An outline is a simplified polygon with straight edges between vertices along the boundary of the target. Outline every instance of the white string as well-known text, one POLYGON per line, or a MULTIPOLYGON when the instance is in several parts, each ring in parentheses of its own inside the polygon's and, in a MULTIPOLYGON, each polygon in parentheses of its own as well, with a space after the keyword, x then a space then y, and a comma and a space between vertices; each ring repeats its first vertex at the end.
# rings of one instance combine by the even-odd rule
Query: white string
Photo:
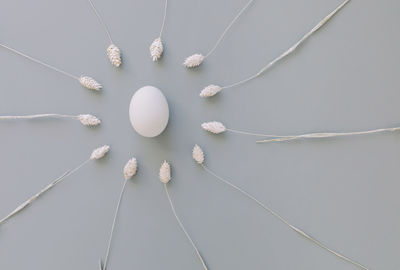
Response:
POLYGON ((0 116, 0 120, 5 120, 24 119, 29 119, 44 118, 48 117, 57 118, 67 118, 78 119, 78 116, 71 115, 55 114, 34 114, 36 115, 31 115, 13 116, 0 116))
POLYGON ((65 71, 59 69, 53 66, 41 61, 14 49, 3 44, 0 44, 0 46, 9 50, 32 61, 42 65, 53 70, 58 72, 62 74, 77 80, 79 81, 79 77, 65 71))
POLYGON ((128 181, 129 180, 125 180, 120 194, 113 220, 111 231, 108 242, 108 245, 105 258, 103 268, 102 266, 101 270, 106 270, 107 266, 108 259, 111 247, 112 240, 115 227, 116 221, 119 211, 121 202, 126 185, 128 181))
POLYGON ((180 227, 184 233, 191 244, 195 251, 197 256, 201 262, 204 269, 204 270, 208 270, 208 269, 198 249, 188 233, 185 228, 179 217, 176 212, 175 208, 170 196, 167 186, 167 184, 164 184, 165 189, 171 208, 173 213, 180 227))
POLYGON ((261 202, 253 196, 244 190, 228 181, 217 175, 209 169, 203 164, 201 164, 205 171, 224 183, 229 186, 243 194, 245 196, 257 203, 261 207, 269 212, 290 228, 302 236, 311 241, 320 247, 331 253, 336 256, 356 266, 365 270, 369 270, 368 268, 337 252, 329 248, 325 245, 319 241, 310 236, 298 228, 289 223, 289 222, 276 212, 261 202))
POLYGON ((105 31, 109 39, 111 44, 114 44, 113 39, 112 41, 111 35, 109 31, 107 26, 97 10, 94 5, 92 1, 90 0, 87 1, 90 3, 90 4, 94 12, 101 24, 102 24, 105 31))
POLYGON ((275 64, 287 56, 291 54, 304 42, 313 34, 325 24, 341 9, 351 0, 345 0, 345 1, 329 14, 315 26, 314 27, 310 32, 306 33, 303 37, 287 50, 264 67, 257 73, 251 76, 250 77, 229 85, 221 87, 223 88, 221 89, 225 89, 234 87, 244 83, 253 79, 259 76, 274 65, 275 64))
POLYGON ((205 58, 206 58, 212 54, 218 46, 223 39, 225 35, 232 26, 242 14, 254 0, 250 0, 239 12, 236 16, 230 23, 221 35, 213 47, 204 57, 205 58))
POLYGON ((243 131, 232 129, 226 128, 226 130, 231 132, 241 134, 254 136, 263 137, 276 137, 280 138, 284 137, 288 137, 292 138, 294 136, 284 136, 268 134, 253 133, 249 132, 243 131))
POLYGON ((366 134, 370 134, 386 132, 391 132, 400 131, 400 127, 396 127, 392 128, 387 128, 379 129, 364 131, 353 132, 341 133, 314 133, 298 135, 286 136, 270 136, 272 137, 276 137, 278 138, 262 140, 257 141, 257 143, 279 142, 300 139, 305 138, 309 139, 310 138, 327 138, 343 136, 362 135, 366 134))
POLYGON ((162 34, 164 29, 165 23, 167 12, 168 0, 165 0, 164 12, 162 24, 159 36, 160 39, 162 36, 162 34))
POLYGON ((31 197, 23 203, 19 205, 16 209, 9 214, 7 216, 0 220, 0 225, 9 219, 13 216, 21 211, 46 192, 62 181, 67 177, 73 174, 74 173, 86 164, 86 163, 91 160, 89 159, 85 161, 80 165, 74 169, 68 171, 56 179, 44 188, 39 192, 33 196, 31 197))

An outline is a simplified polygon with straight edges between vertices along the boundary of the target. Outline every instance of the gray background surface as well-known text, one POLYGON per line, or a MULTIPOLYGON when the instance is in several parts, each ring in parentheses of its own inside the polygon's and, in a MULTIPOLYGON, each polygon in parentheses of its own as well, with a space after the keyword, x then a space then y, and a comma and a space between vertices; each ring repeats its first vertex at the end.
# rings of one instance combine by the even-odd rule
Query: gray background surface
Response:
POLYGON ((249 131, 287 134, 320 131, 340 131, 361 130, 400 125, 400 94, 398 84, 400 1, 353 0, 298 51, 261 77, 209 100, 198 98, 199 91, 209 83, 229 84, 254 73, 292 44, 339 4, 342 0, 286 0, 256 1, 233 27, 214 54, 197 70, 187 71, 181 64, 185 57, 196 52, 207 52, 246 0, 170 1, 164 37, 165 55, 159 63, 151 62, 147 47, 159 33, 164 1, 116 1, 96 0, 95 4, 109 27, 114 40, 123 52, 123 67, 117 70, 108 63, 105 51, 109 43, 103 30, 86 0, 63 1, 45 0, 2 0, 0 15, 1 42, 77 75, 86 73, 104 84, 104 91, 98 94, 82 88, 77 82, 2 49, 0 53, 1 93, 0 114, 65 113, 72 114, 93 113, 104 121, 100 128, 89 129, 72 120, 49 120, 2 122, 0 126, 0 215, 4 215, 65 171, 84 161, 95 147, 106 143, 112 146, 111 154, 103 160, 89 164, 0 228, 0 270, 97 269, 97 262, 104 254, 118 195, 123 182, 122 167, 131 156, 136 156, 140 167, 138 175, 127 187, 116 230, 109 269, 201 269, 201 265, 172 215, 163 188, 158 179, 159 166, 165 158, 174 166, 170 191, 178 212, 211 269, 357 269, 300 237, 253 203, 208 175, 190 158, 193 143, 199 143, 207 153, 207 165, 220 175, 243 187, 298 226, 335 249, 373 269, 399 269, 400 230, 399 167, 400 147, 398 134, 385 134, 325 140, 256 145, 255 138, 231 134, 212 136, 199 128, 202 121, 219 120, 231 128, 249 131), (163 90, 169 102, 171 117, 167 130, 156 139, 146 139, 136 134, 129 123, 128 108, 133 91, 145 85, 153 85, 163 90))

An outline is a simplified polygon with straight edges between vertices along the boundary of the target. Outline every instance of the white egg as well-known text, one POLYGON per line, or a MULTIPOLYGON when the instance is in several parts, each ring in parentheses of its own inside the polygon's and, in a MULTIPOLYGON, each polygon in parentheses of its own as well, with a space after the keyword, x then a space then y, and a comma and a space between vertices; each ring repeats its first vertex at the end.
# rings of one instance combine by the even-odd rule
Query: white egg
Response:
POLYGON ((169 110, 168 103, 164 95, 158 88, 151 86, 144 86, 136 91, 132 97, 130 104, 129 111, 130 120, 132 125, 136 132, 145 137, 155 137, 162 133, 166 127, 168 123, 169 117, 169 110))

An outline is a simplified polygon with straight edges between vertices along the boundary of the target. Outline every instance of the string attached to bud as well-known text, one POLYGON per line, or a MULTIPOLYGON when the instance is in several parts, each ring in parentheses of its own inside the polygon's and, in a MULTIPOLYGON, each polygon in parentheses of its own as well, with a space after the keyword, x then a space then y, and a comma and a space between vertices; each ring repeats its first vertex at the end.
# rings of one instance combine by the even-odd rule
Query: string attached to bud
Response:
POLYGON ((127 182, 136 174, 137 170, 137 162, 136 158, 131 158, 126 164, 123 170, 124 178, 125 180, 122 187, 117 205, 115 212, 108 243, 105 259, 103 264, 101 260, 100 259, 99 265, 99 269, 102 270, 106 270, 107 266, 108 259, 111 248, 111 245, 114 231, 117 218, 119 212, 120 206, 125 189, 127 182))
POLYGON ((258 77, 277 63, 283 59, 291 54, 313 34, 318 30, 325 24, 341 9, 351 0, 346 0, 329 14, 315 26, 298 41, 291 47, 276 58, 263 67, 260 71, 253 75, 247 78, 229 85, 221 86, 215 85, 213 84, 206 87, 200 92, 200 97, 211 97, 215 95, 222 90, 234 87, 245 83, 258 77))
POLYGON ((170 182, 171 178, 171 169, 170 164, 166 161, 164 161, 161 166, 159 174, 160 180, 164 185, 165 190, 170 206, 175 217, 180 227, 191 244, 196 253, 196 254, 200 261, 204 270, 208 270, 203 258, 200 253, 194 242, 185 228, 176 211, 172 200, 168 189, 168 183, 170 182))
POLYGON ((242 14, 249 6, 254 0, 250 0, 239 12, 236 16, 229 24, 223 32, 215 44, 209 52, 204 56, 202 54, 198 53, 194 54, 190 56, 185 59, 183 65, 188 68, 192 68, 197 67, 201 65, 205 58, 209 57, 216 49, 223 39, 225 35, 242 14))
POLYGON ((107 51, 107 55, 109 59, 111 64, 116 67, 120 66, 122 62, 120 49, 115 45, 111 37, 111 35, 106 24, 95 7, 92 1, 93 0, 88 0, 88 1, 101 24, 102 24, 111 44, 109 46, 106 51, 107 51))
POLYGON ((162 34, 164 29, 167 12, 168 0, 165 0, 164 13, 162 24, 159 36, 153 41, 149 48, 151 57, 154 62, 158 61, 162 56, 164 49, 164 47, 162 41, 162 34))
POLYGON ((86 88, 97 91, 101 89, 102 85, 96 81, 96 80, 91 77, 83 75, 79 76, 77 76, 67 72, 48 64, 30 56, 10 47, 3 44, 0 44, 0 46, 13 52, 30 60, 62 74, 69 77, 79 81, 80 84, 86 88))
POLYGON ((221 182, 232 188, 251 200, 258 204, 263 209, 271 214, 291 229, 306 239, 309 240, 318 246, 334 255, 343 260, 360 268, 365 270, 369 270, 368 268, 345 256, 335 251, 324 244, 318 240, 305 233, 305 232, 298 228, 293 225, 283 217, 275 211, 268 206, 264 204, 259 200, 249 193, 243 189, 235 185, 229 181, 219 176, 208 168, 204 163, 204 153, 202 149, 197 145, 195 145, 192 151, 192 156, 195 161, 200 164, 205 171, 214 177, 221 182))
POLYGON ((260 143, 281 142, 304 139, 315 139, 328 138, 348 136, 374 134, 388 132, 396 132, 400 131, 400 127, 383 128, 363 131, 341 132, 328 132, 312 133, 297 135, 280 135, 266 134, 254 133, 238 130, 226 128, 221 122, 214 121, 210 122, 206 122, 201 125, 202 128, 207 131, 214 134, 219 134, 227 131, 240 134, 259 137, 265 137, 268 139, 259 140, 255 142, 260 143))
POLYGON ((12 116, 0 116, 0 120, 6 120, 27 119, 48 118, 69 118, 74 119, 80 121, 82 125, 89 126, 96 126, 100 125, 101 122, 102 121, 95 116, 90 114, 81 114, 76 116, 72 115, 54 114, 34 114, 36 115, 32 115, 12 116))
POLYGON ((98 148, 93 151, 89 159, 88 159, 82 163, 77 167, 71 170, 67 171, 44 188, 36 194, 21 204, 14 210, 2 219, 0 221, 0 225, 2 224, 15 215, 24 209, 28 206, 34 201, 56 185, 61 182, 69 176, 76 172, 90 161, 93 160, 98 160, 102 158, 106 155, 110 148, 107 144, 103 146, 98 148))

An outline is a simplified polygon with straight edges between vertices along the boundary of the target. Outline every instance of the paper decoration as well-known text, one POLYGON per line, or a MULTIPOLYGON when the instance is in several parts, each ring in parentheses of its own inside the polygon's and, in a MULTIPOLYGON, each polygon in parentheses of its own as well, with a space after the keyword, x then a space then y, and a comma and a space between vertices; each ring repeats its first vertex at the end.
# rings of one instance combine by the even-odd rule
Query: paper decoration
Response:
POLYGON ((106 270, 108 263, 108 259, 111 248, 112 241, 116 223, 122 199, 125 189, 127 182, 136 174, 137 170, 137 162, 136 158, 133 157, 127 162, 123 170, 124 178, 125 180, 122 187, 118 201, 114 216, 110 234, 105 258, 104 263, 100 259, 99 264, 99 269, 102 270, 106 270))
POLYGON ((353 260, 337 252, 330 248, 326 245, 318 240, 312 237, 297 227, 293 225, 286 219, 274 210, 268 206, 264 204, 259 200, 249 193, 243 189, 234 184, 227 180, 219 176, 208 168, 204 163, 204 153, 202 149, 197 145, 195 145, 192 152, 192 156, 195 161, 200 164, 205 171, 224 184, 232 188, 240 193, 249 199, 253 201, 266 211, 273 215, 276 218, 291 229, 303 237, 308 240, 339 258, 365 270, 369 270, 368 268, 353 260))
POLYGON ((168 183, 170 182, 171 178, 171 171, 170 166, 168 162, 164 161, 161 166, 159 176, 160 176, 160 180, 164 185, 165 191, 172 211, 180 227, 184 233, 191 244, 195 252, 201 263, 204 270, 208 270, 203 258, 194 242, 185 228, 176 211, 168 189, 168 183))
POLYGON ((0 46, 13 52, 30 60, 46 67, 76 80, 80 82, 81 85, 89 89, 94 90, 99 90, 103 87, 98 82, 91 77, 83 75, 81 76, 80 77, 67 72, 57 68, 30 56, 10 47, 3 44, 0 44, 0 46))
POLYGON ((107 26, 92 2, 92 0, 88 0, 89 3, 95 14, 102 25, 109 39, 110 43, 110 44, 106 51, 108 57, 110 61, 113 66, 118 67, 120 66, 122 62, 120 49, 115 45, 111 37, 110 31, 109 31, 107 26))
POLYGON ((251 0, 247 2, 247 3, 239 12, 235 17, 229 24, 225 29, 219 38, 210 51, 203 56, 201 53, 197 53, 190 56, 185 59, 183 65, 188 68, 192 68, 197 67, 202 64, 202 62, 214 52, 221 42, 226 34, 232 26, 238 19, 242 14, 250 5, 254 0, 251 0))
POLYGON ((351 0, 345 0, 344 2, 322 20, 307 33, 303 37, 287 50, 280 55, 265 66, 261 70, 255 74, 249 77, 237 82, 233 83, 229 85, 221 86, 215 85, 213 84, 206 87, 200 92, 200 97, 211 97, 213 96, 222 90, 234 87, 240 85, 258 77, 277 63, 286 57, 291 54, 313 34, 318 30, 325 24, 341 9, 351 0))
POLYGON ((93 151, 89 159, 88 159, 75 168, 66 172, 52 182, 40 191, 20 205, 14 210, 2 219, 0 221, 0 225, 2 224, 18 213, 22 211, 24 209, 34 201, 56 185, 66 179, 66 177, 71 175, 77 171, 91 160, 97 160, 103 158, 109 150, 111 148, 107 145, 98 148, 93 151))

